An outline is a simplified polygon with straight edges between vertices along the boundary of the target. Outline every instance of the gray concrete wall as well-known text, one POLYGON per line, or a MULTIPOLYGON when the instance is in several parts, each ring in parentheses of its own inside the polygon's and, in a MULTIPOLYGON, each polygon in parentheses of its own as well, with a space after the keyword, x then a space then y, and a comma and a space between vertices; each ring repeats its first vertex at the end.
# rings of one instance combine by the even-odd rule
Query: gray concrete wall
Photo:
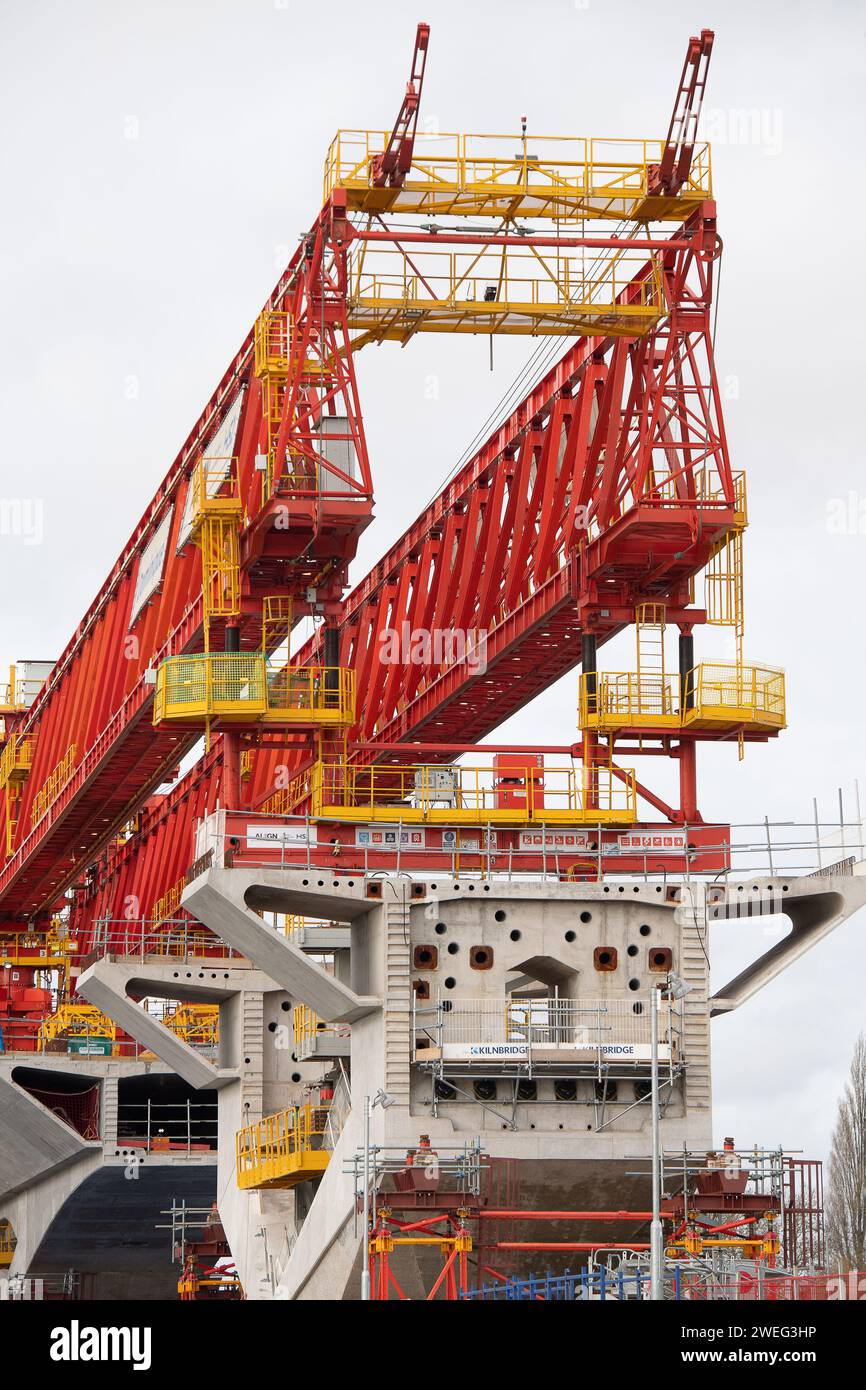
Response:
POLYGON ((132 1031, 141 1027, 128 993, 157 993, 180 1000, 214 998, 220 1005, 221 1050, 216 1067, 147 1025, 146 1043, 196 1085, 219 1088, 218 1200, 220 1212, 248 1297, 310 1300, 356 1296, 361 1231, 353 1223, 354 1189, 344 1164, 361 1146, 364 1098, 384 1087, 395 1103, 371 1114, 372 1141, 399 1156, 426 1132, 440 1149, 479 1139, 490 1156, 520 1160, 525 1204, 540 1207, 549 1193, 569 1195, 573 1204, 610 1206, 628 1181, 627 1169, 650 1151, 650 1106, 637 1102, 634 1078, 648 1071, 619 1066, 616 1097, 599 1106, 594 1079, 583 1069, 574 1101, 554 1097, 552 1076, 536 1065, 537 1099, 513 1102, 513 1076, 496 1073, 497 1102, 481 1104, 474 1095, 474 1078, 486 1075, 490 1064, 462 1063, 457 1096, 435 1095, 433 1074, 422 1069, 411 1007, 414 991, 423 984, 432 1000, 502 1000, 531 985, 562 999, 624 1005, 646 1004, 668 969, 652 969, 654 952, 669 952, 670 968, 691 987, 682 1003, 678 1057, 684 1066, 666 1093, 661 1125, 664 1147, 707 1148, 711 1143, 710 1013, 732 1011, 866 901, 866 877, 760 881, 749 898, 748 916, 787 911, 792 933, 711 997, 707 937, 711 925, 741 913, 746 887, 684 888, 640 881, 581 884, 484 881, 432 876, 413 890, 405 877, 366 882, 307 870, 215 869, 189 886, 183 904, 250 960, 219 972, 207 961, 158 968, 142 962, 102 962, 89 971, 84 984, 97 986, 100 1005, 132 1031), (350 1021, 352 1110, 322 1181, 289 1191, 241 1191, 236 1184, 236 1130, 303 1098, 329 1063, 298 1061, 291 1033, 291 1006, 306 1002, 324 1019, 350 1021), (341 955, 330 972, 261 920, 263 909, 343 922, 341 955), (599 970, 598 949, 617 955, 615 969, 599 970))

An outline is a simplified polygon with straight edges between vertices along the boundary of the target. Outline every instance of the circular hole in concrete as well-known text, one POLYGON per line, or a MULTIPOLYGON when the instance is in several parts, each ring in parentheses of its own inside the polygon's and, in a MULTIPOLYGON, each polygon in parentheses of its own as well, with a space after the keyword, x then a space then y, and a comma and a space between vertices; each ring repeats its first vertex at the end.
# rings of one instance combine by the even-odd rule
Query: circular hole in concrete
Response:
POLYGON ((592 920, 592 916, 591 912, 585 910, 580 913, 580 921, 583 923, 587 923, 592 920))
POLYGON ((502 909, 497 909, 494 914, 494 917, 497 922, 501 922, 505 921, 507 916, 506 912, 502 909))
POLYGON ((459 949, 458 943, 453 941, 447 946, 448 953, 453 955, 457 953, 459 949))
POLYGON ((436 924, 434 929, 436 933, 441 935, 445 933, 447 929, 446 924, 440 922, 436 924))
POLYGON ((634 978, 629 981, 629 990, 636 991, 640 989, 640 980, 634 978))
POLYGON ((565 941, 569 943, 575 941, 576 937, 576 932, 572 930, 565 931, 564 937, 565 941))
POLYGON ((448 989, 453 989, 456 984, 456 980, 452 977, 447 977, 444 982, 445 988, 448 989))
POLYGON ((517 929, 515 929, 510 932, 510 939, 513 941, 517 941, 521 939, 521 932, 517 929))
POLYGON ((640 934, 645 937, 651 933, 651 929, 649 925, 643 923, 639 928, 640 934))

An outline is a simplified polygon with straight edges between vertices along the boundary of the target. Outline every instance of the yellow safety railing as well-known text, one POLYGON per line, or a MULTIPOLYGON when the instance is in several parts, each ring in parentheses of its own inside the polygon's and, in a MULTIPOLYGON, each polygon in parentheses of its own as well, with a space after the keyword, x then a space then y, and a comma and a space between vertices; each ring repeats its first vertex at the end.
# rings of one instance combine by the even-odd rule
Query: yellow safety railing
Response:
POLYGON ((401 188, 375 188, 371 181, 373 159, 385 149, 390 131, 339 130, 325 158, 324 192, 326 200, 336 186, 347 189, 349 206, 354 209, 513 217, 521 214, 571 220, 597 218, 681 221, 697 203, 712 195, 710 149, 705 142, 696 143, 688 181, 676 196, 650 194, 655 167, 661 162, 662 140, 590 139, 575 137, 418 133, 411 166, 401 188))
POLYGON ((151 912, 151 918, 154 926, 158 926, 164 921, 174 916, 180 906, 181 899, 186 882, 185 878, 182 878, 154 903, 151 912))
POLYGON ((686 683, 693 696, 693 706, 683 705, 679 675, 644 675, 634 672, 602 672, 580 675, 580 724, 582 728, 605 730, 621 728, 673 729, 747 725, 771 731, 783 728, 786 722, 785 675, 780 668, 725 662, 708 662, 697 665, 686 677, 686 683))
POLYGON ((632 823, 636 818, 637 803, 634 773, 620 769, 620 776, 604 765, 591 770, 573 766, 544 768, 544 787, 538 786, 528 770, 524 804, 503 806, 501 791, 495 787, 492 768, 455 765, 360 766, 341 760, 318 763, 313 771, 311 816, 322 819, 436 823, 457 826, 464 824, 584 823, 632 823))
POLYGON ((339 1037, 346 1039, 351 1035, 347 1025, 330 1023, 320 1019, 308 1005, 302 1004, 295 1007, 293 1014, 293 1034, 295 1049, 300 1061, 315 1054, 316 1040, 320 1037, 332 1038, 339 1037))
POLYGON ((624 726, 679 727, 681 723, 679 681, 677 676, 657 674, 649 675, 636 672, 599 672, 595 677, 595 692, 592 691, 592 676, 581 675, 580 690, 580 724, 582 728, 611 729, 624 726))
POLYGON ((311 795, 314 769, 307 768, 295 776, 287 787, 278 789, 263 804, 261 808, 262 813, 268 815, 290 815, 300 803, 304 801, 311 795))
POLYGON ((191 477, 191 506, 193 533, 197 531, 208 516, 220 516, 238 519, 242 516, 243 507, 238 494, 238 466, 236 456, 203 456, 195 464, 191 477))
MULTIPOLYGON (((638 501, 669 507, 702 505, 723 508, 730 505, 728 492, 721 476, 715 466, 705 465, 699 468, 690 469, 684 474, 678 473, 662 476, 656 474, 648 475, 643 494, 638 501)), ((745 473, 736 470, 732 475, 735 524, 746 526, 746 488, 745 473)))
POLYGON ((315 666, 272 668, 264 653, 201 653, 167 658, 158 669, 154 705, 154 725, 166 720, 199 721, 217 717, 224 722, 259 722, 280 724, 349 725, 355 720, 355 673, 351 668, 315 666))
POLYGON ((31 809, 31 824, 33 828, 57 798, 72 775, 75 769, 76 745, 71 745, 64 756, 55 768, 34 798, 31 809))
POLYGON ((694 669, 694 708, 684 710, 683 727, 731 722, 758 724, 781 730, 786 722, 785 673, 777 667, 738 664, 734 662, 706 662, 694 669))
POLYGON ((0 1223, 0 1267, 8 1267, 11 1263, 17 1245, 17 1241, 10 1223, 3 1219, 0 1223))
POLYGON ((44 684, 42 676, 21 675, 14 664, 9 667, 9 681, 0 685, 0 716, 27 712, 44 684))
POLYGON ((326 1146, 329 1106, 307 1104, 289 1108, 265 1117, 259 1122, 238 1131, 236 1137, 236 1158, 238 1186, 243 1189, 263 1187, 290 1187, 320 1175, 326 1168, 331 1155, 326 1146))
POLYGON ((194 466, 190 484, 191 534, 193 541, 201 549, 205 643, 207 647, 210 623, 214 618, 238 616, 240 600, 239 551, 239 530, 243 515, 243 506, 239 496, 237 461, 235 457, 202 456, 194 466))
POLYGON ((0 789, 22 782, 31 771, 35 749, 35 735, 11 733, 0 757, 0 789))
POLYGON ((262 312, 256 322, 254 340, 254 371, 256 376, 288 374, 291 337, 291 317, 288 311, 268 310, 262 312))
POLYGON ((164 1014, 161 1021, 174 1035, 191 1045, 206 1046, 215 1046, 219 1040, 219 1006, 215 1004, 200 1004, 184 1003, 164 1014))
MULTIPOLYGON (((295 1007, 293 1011, 293 1029, 294 1039, 296 1044, 310 1043, 321 1032, 329 1031, 329 1024, 319 1020, 318 1016, 308 1005, 302 1004, 295 1007)), ((330 1031, 335 1031, 331 1027, 330 1031)))
POLYGON ((744 592, 743 531, 738 529, 729 533, 724 544, 712 556, 704 571, 704 598, 708 625, 732 627, 737 637, 742 638, 744 631, 744 592))
POLYGON ((299 914, 284 914, 276 918, 276 925, 288 939, 295 939, 302 935, 306 926, 306 918, 299 914))
POLYGON ((638 335, 653 327, 667 310, 659 258, 623 247, 588 262, 578 254, 493 248, 448 250, 413 247, 409 258, 398 248, 362 244, 350 261, 347 306, 349 327, 366 331, 368 338, 404 338, 407 331, 524 333, 529 332, 569 335, 596 331, 602 324, 606 333, 638 335))
POLYGON ((44 1020, 40 1026, 37 1045, 39 1051, 44 1051, 48 1043, 65 1034, 81 1034, 94 1038, 110 1039, 113 1043, 116 1037, 116 1025, 94 1005, 64 1003, 51 1015, 44 1020))
POLYGON ((62 937, 53 929, 45 933, 31 932, 27 933, 17 932, 7 934, 0 931, 0 967, 7 964, 13 966, 30 966, 36 968, 65 968, 78 948, 77 938, 62 937))
POLYGON ((332 923, 328 920, 307 917, 299 914, 279 914, 276 918, 276 926, 288 939, 300 939, 308 930, 314 932, 331 927, 332 923))
POLYGON ((268 653, 289 635, 294 623, 294 607, 292 595, 270 595, 263 598, 262 611, 262 652, 268 653))

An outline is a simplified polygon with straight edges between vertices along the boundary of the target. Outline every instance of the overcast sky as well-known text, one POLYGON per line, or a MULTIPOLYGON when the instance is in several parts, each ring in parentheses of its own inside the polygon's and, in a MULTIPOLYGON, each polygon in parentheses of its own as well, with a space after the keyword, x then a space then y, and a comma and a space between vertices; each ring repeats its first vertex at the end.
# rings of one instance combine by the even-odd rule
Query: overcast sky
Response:
MULTIPOLYGON (((423 0, 423 4, 224 0, 196 4, 149 0, 1 0, 2 223, 1 498, 34 498, 42 507, 42 537, 0 534, 0 662, 57 656, 90 602, 321 201, 323 155, 337 126, 390 127, 403 93, 416 21, 432 24, 422 117, 444 130, 515 131, 526 112, 530 133, 660 137, 665 131, 688 35, 707 25, 717 30, 706 104, 724 253, 716 350, 733 464, 749 473, 746 655, 787 667, 790 728, 778 742, 751 750, 740 765, 732 748, 701 750, 702 809, 707 819, 807 821, 816 796, 826 818, 836 814, 839 785, 853 817, 853 779, 864 774, 862 593, 866 554, 866 484, 863 455, 863 174, 866 17, 856 0, 640 3, 636 0, 423 0)), ((740 1012, 715 1024, 716 1133, 825 1155, 836 1101, 863 1018, 864 914, 844 927, 740 1012)), ((376 521, 363 538, 356 579, 426 504, 531 351, 531 343, 498 343, 491 375, 486 340, 446 340, 434 335, 360 355, 359 375, 376 489, 376 521)), ((576 681, 569 676, 499 732, 514 741, 575 739, 576 681)), ((719 927, 712 948, 716 986, 770 940, 759 928, 719 927)), ((698 656, 724 653, 724 633, 698 636, 698 656)))

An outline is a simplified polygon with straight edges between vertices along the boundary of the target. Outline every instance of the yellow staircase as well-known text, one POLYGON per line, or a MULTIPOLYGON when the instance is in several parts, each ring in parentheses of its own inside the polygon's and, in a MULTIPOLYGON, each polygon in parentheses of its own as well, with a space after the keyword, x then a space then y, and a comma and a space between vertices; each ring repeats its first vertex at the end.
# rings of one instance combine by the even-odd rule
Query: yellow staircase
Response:
POLYGON ((35 748, 35 735, 11 732, 0 756, 0 790, 5 791, 5 854, 7 858, 11 855, 19 814, 19 807, 22 789, 32 767, 35 748))
POLYGON ((239 612, 240 595, 239 560, 239 530, 243 514, 243 508, 238 492, 237 458, 202 457, 195 466, 191 480, 192 539, 201 551, 202 569, 203 616, 206 648, 208 644, 210 623, 217 618, 236 618, 239 612))

